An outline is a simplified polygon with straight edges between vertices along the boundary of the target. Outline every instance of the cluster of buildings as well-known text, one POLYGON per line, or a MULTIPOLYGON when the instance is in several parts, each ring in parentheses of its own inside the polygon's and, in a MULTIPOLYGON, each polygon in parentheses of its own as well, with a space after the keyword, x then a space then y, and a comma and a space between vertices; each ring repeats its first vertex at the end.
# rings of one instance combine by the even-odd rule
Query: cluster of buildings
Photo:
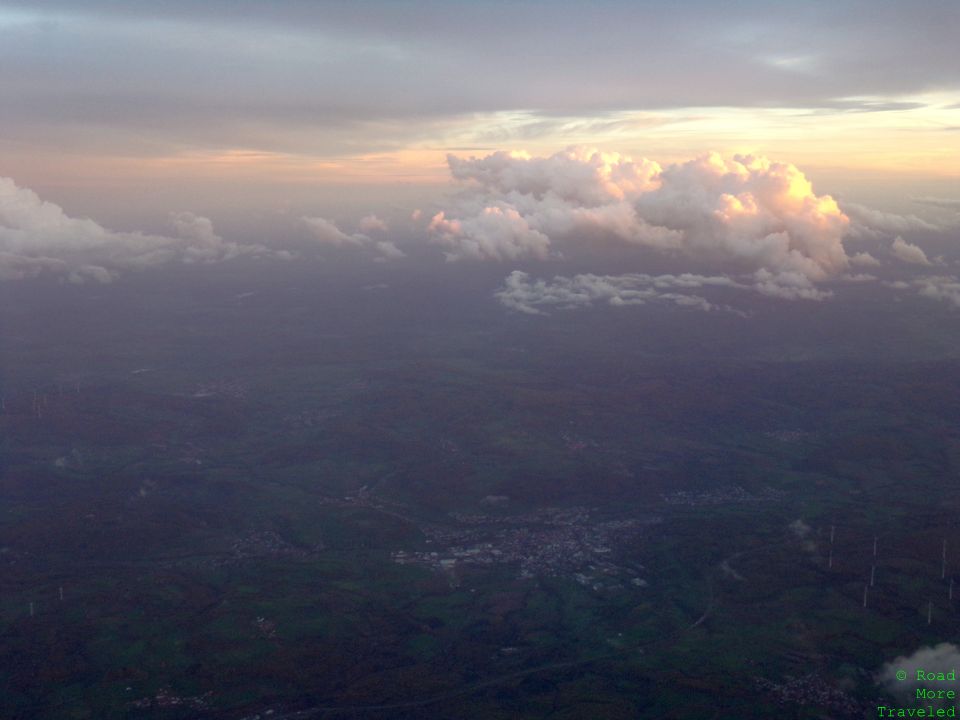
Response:
POLYGON ((250 559, 281 558, 292 560, 304 560, 312 558, 326 546, 321 541, 308 548, 294 546, 272 530, 261 530, 236 539, 227 552, 215 553, 187 557, 161 562, 161 565, 173 567, 184 565, 195 567, 220 568, 250 559))
POLYGON ((739 503, 755 503, 778 500, 784 496, 784 492, 771 488, 764 488, 758 492, 752 493, 739 486, 721 486, 716 488, 697 490, 680 490, 660 496, 664 502, 671 505, 697 506, 739 503))
POLYGON ((766 436, 784 443, 797 443, 813 437, 815 433, 811 433, 800 430, 778 430, 764 433, 766 436))
POLYGON ((339 414, 337 411, 324 408, 319 409, 310 409, 302 410, 284 415, 281 420, 283 427, 287 430, 299 430, 321 426, 327 421, 335 417, 339 414))
POLYGON ((195 398, 210 397, 226 397, 241 400, 246 398, 248 394, 248 387, 243 383, 236 380, 224 378, 219 378, 214 380, 198 385, 190 395, 195 398))
POLYGON ((862 704, 815 673, 811 673, 800 677, 787 676, 782 683, 758 677, 753 680, 758 689, 772 696, 777 704, 783 706, 812 706, 825 709, 836 715, 860 718, 864 716, 864 708, 862 704))
POLYGON ((130 707, 138 709, 159 708, 181 708, 193 710, 205 710, 210 708, 209 701, 214 693, 208 692, 201 696, 183 697, 173 694, 171 690, 164 688, 158 691, 154 697, 145 697, 130 703, 130 707))
POLYGON ((625 565, 618 562, 615 547, 639 533, 644 526, 659 522, 658 518, 593 521, 587 508, 546 508, 532 513, 505 516, 452 514, 455 525, 425 525, 420 527, 436 550, 414 551, 399 550, 392 553, 393 560, 400 564, 420 564, 448 574, 455 585, 457 569, 467 566, 487 566, 507 563, 516 565, 519 577, 550 576, 569 577, 596 590, 647 585, 639 575, 644 566, 634 563, 625 565))
POLYGON ((240 538, 232 544, 229 560, 241 560, 249 558, 276 557, 281 557, 293 559, 306 559, 323 549, 323 544, 319 543, 310 549, 306 549, 295 546, 287 542, 277 533, 271 530, 262 530, 240 538))

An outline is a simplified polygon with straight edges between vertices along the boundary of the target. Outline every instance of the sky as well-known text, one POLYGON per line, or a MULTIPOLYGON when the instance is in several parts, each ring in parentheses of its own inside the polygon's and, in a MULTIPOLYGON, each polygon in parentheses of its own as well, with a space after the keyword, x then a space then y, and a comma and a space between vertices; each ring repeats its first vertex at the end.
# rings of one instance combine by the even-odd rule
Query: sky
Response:
MULTIPOLYGON (((46 275, 104 283, 121 273, 162 263, 226 261, 247 254, 290 260, 318 246, 386 262, 408 259, 428 247, 447 262, 482 261, 509 263, 555 260, 614 245, 639 248, 633 274, 644 275, 643 252, 687 259, 675 271, 720 278, 773 295, 825 299, 818 283, 864 275, 889 262, 928 268, 929 277, 954 278, 921 243, 954 237, 960 208, 960 4, 953 2, 472 2, 338 2, 211 0, 46 0, 42 3, 0 0, 0 277, 10 281, 46 275)), ((571 286, 589 294, 599 287, 582 280, 571 286)), ((531 279, 509 274, 517 293, 531 279)))

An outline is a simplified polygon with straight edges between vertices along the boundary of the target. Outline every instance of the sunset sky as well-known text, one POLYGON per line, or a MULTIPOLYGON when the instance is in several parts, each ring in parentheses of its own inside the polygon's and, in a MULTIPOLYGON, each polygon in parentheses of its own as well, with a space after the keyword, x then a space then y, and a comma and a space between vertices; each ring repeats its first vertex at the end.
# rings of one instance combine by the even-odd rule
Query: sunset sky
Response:
MULTIPOLYGON (((427 221, 471 221, 460 194, 466 186, 486 194, 481 205, 514 210, 538 233, 569 233, 531 215, 509 193, 542 199, 537 192, 467 170, 455 178, 454 163, 499 156, 530 159, 521 170, 560 153, 619 177, 619 163, 650 161, 662 169, 717 158, 758 157, 799 169, 815 205, 823 195, 840 201, 843 212, 865 232, 865 213, 886 213, 886 230, 896 226, 895 215, 918 229, 955 227, 960 188, 960 5, 952 2, 308 2, 47 0, 41 3, 2 1, 0 5, 0 175, 8 180, 6 251, 33 257, 55 252, 31 253, 22 209, 30 193, 62 210, 61 223, 87 218, 116 232, 168 233, 170 213, 189 213, 211 226, 186 232, 217 237, 285 217, 324 219, 342 238, 306 224, 323 243, 374 247, 366 240, 403 217, 407 233, 439 236, 458 257, 461 239, 482 231, 427 221), (410 226, 411 212, 424 221, 410 226)), ((663 226, 692 237, 683 223, 663 216, 663 226)), ((641 201, 618 184, 610 198, 641 201)), ((754 192, 750 177, 737 192, 754 192)))

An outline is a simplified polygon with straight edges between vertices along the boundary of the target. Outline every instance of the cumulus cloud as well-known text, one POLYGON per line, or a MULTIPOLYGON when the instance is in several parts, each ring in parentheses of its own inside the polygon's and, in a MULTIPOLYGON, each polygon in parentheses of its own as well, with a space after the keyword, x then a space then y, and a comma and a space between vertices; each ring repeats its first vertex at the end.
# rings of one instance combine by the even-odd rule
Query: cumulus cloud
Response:
POLYGON ((69 217, 57 204, 41 200, 32 190, 19 187, 11 178, 0 178, 0 279, 20 279, 47 274, 56 275, 77 283, 88 281, 108 282, 123 270, 144 268, 177 261, 187 263, 224 261, 244 254, 266 253, 267 249, 260 245, 243 245, 226 241, 215 233, 210 219, 187 212, 171 214, 171 223, 177 234, 172 237, 134 232, 118 232, 107 229, 90 219, 69 217))
POLYGON ((924 265, 932 265, 924 251, 918 246, 906 241, 898 235, 894 240, 891 246, 891 252, 894 257, 906 263, 924 265))
MULTIPOLYGON (((354 247, 374 254, 379 261, 389 260, 401 258, 406 255, 392 242, 384 240, 375 240, 363 233, 346 234, 333 222, 322 217, 311 217, 305 216, 301 219, 308 230, 312 240, 319 244, 337 247, 354 247)), ((386 230, 386 224, 374 215, 370 215, 361 220, 361 226, 366 222, 367 226, 373 226, 377 229, 386 230)))
POLYGON ((321 244, 337 246, 356 245, 363 245, 369 238, 360 234, 348 235, 342 231, 331 221, 321 217, 305 217, 301 218, 310 232, 311 238, 321 244))
POLYGON ((548 257, 558 242, 587 242, 594 237, 609 237, 628 243, 677 252, 693 258, 737 265, 742 269, 801 274, 814 283, 845 271, 850 261, 841 242, 850 222, 831 197, 815 195, 809 182, 795 166, 748 155, 726 158, 713 154, 663 168, 655 162, 575 147, 542 159, 518 153, 499 152, 480 158, 447 157, 452 176, 465 184, 465 193, 449 208, 435 215, 429 229, 435 241, 447 247, 449 259, 473 258, 498 260, 548 257))
POLYGON ((387 232, 388 228, 387 223, 375 214, 371 214, 362 218, 359 222, 359 229, 365 233, 377 232, 387 232))
POLYGON ((719 276, 705 276, 688 274, 654 276, 643 274, 608 275, 582 274, 571 277, 556 276, 551 280, 534 279, 524 271, 514 271, 505 279, 503 287, 494 294, 500 302, 511 309, 528 314, 546 314, 544 308, 571 309, 586 307, 599 303, 620 306, 664 302, 703 310, 730 309, 707 301, 704 297, 686 292, 675 292, 710 286, 742 287, 730 278, 719 276))
POLYGON ((876 267, 881 265, 880 261, 867 252, 859 252, 850 257, 850 264, 861 267, 876 267))
MULTIPOLYGON (((916 680, 916 670, 921 669, 934 673, 947 673, 960 667, 960 649, 954 644, 945 642, 932 646, 922 647, 910 655, 900 656, 885 664, 877 675, 877 683, 892 695, 902 699, 916 699, 916 689, 922 686, 930 687, 932 683, 916 680), (903 669, 907 674, 906 681, 897 680, 896 672, 903 669)), ((933 686, 939 687, 941 683, 934 683, 933 686)))
POLYGON ((960 308, 960 281, 957 277, 935 276, 920 278, 914 281, 914 286, 918 288, 918 293, 922 296, 928 298, 948 302, 960 308))
POLYGON ((468 193, 461 197, 457 207, 435 214, 428 228, 435 241, 448 248, 447 258, 451 260, 468 259, 512 260, 525 257, 544 258, 549 255, 555 238, 609 234, 626 241, 648 244, 669 244, 676 234, 664 228, 654 228, 638 216, 632 202, 639 194, 655 187, 660 166, 650 161, 636 162, 619 154, 572 148, 546 158, 535 158, 523 153, 497 152, 482 158, 463 159, 450 155, 448 161, 453 178, 466 183, 468 193))
POLYGON ((743 156, 725 159, 715 153, 669 167, 662 172, 660 188, 639 198, 638 205, 641 214, 650 222, 681 231, 684 237, 683 248, 690 256, 719 260, 732 260, 774 273, 783 272, 799 273, 814 281, 825 279, 846 269, 849 261, 842 244, 842 237, 850 222, 830 196, 817 196, 801 171, 791 164, 774 162, 761 157, 743 156))
POLYGON ((939 231, 939 227, 914 215, 900 215, 876 210, 856 203, 844 202, 841 209, 852 219, 851 234, 860 237, 877 237, 885 234, 906 233, 918 231, 939 231))
POLYGON ((547 235, 530 226, 526 218, 512 207, 489 206, 485 208, 477 215, 460 220, 447 218, 442 210, 433 217, 428 228, 438 242, 451 250, 445 254, 449 260, 468 258, 504 260, 528 256, 543 258, 547 257, 550 240, 547 235))
POLYGON ((801 272, 793 271, 783 271, 775 273, 761 268, 754 275, 755 279, 754 288, 761 294, 788 300, 796 300, 800 299, 818 301, 832 297, 833 291, 818 289, 808 277, 801 272))
MULTIPOLYGON (((802 273, 787 271, 775 273, 762 269, 739 279, 723 275, 708 276, 688 273, 655 275, 636 273, 616 275, 579 274, 571 277, 555 276, 552 280, 534 279, 527 273, 517 270, 509 274, 495 296, 507 308, 529 314, 546 314, 547 308, 572 309, 600 304, 618 306, 665 302, 707 310, 724 310, 739 312, 728 305, 714 303, 701 295, 688 292, 695 289, 724 288, 757 293, 784 300, 798 300, 819 301, 832 297, 833 291, 820 289, 802 273)), ((869 278, 854 277, 848 281, 862 281, 869 278)))
POLYGON ((914 290, 922 297, 945 302, 960 308, 960 278, 953 276, 944 276, 926 276, 914 278, 909 281, 901 280, 887 281, 883 284, 895 290, 914 290))
POLYGON ((542 198, 550 195, 579 206, 593 207, 636 196, 657 186, 657 178, 662 170, 657 163, 645 159, 635 162, 630 158, 616 153, 604 153, 584 148, 571 148, 546 158, 537 158, 521 152, 496 152, 485 157, 464 159, 451 155, 447 157, 451 173, 456 180, 473 181, 486 190, 507 194, 514 193, 542 198))
POLYGON ((188 241, 183 250, 182 258, 184 262, 211 262, 228 259, 246 253, 264 253, 269 251, 263 245, 247 245, 243 246, 225 240, 214 231, 211 219, 188 212, 171 213, 170 220, 179 237, 188 241))
POLYGON ((380 240, 373 243, 373 249, 378 255, 378 259, 391 260, 405 257, 405 253, 398 248, 392 241, 388 241, 380 240))
POLYGON ((877 276, 865 273, 850 273, 842 275, 839 279, 849 283, 859 283, 874 282, 878 280, 877 276))

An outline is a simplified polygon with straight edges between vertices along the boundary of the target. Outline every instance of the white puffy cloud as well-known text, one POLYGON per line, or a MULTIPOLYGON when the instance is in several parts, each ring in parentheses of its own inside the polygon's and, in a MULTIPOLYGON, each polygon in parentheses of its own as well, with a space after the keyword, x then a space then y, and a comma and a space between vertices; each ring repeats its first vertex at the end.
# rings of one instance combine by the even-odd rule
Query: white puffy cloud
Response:
MULTIPOLYGON (((376 260, 383 261, 401 258, 406 256, 393 242, 384 240, 375 240, 363 233, 346 234, 335 223, 322 217, 311 217, 305 216, 301 219, 308 230, 311 238, 315 243, 337 247, 353 247, 365 250, 374 254, 376 260)), ((375 221, 383 226, 382 229, 386 230, 386 225, 372 214, 361 221, 361 226, 365 220, 369 226, 375 221)))
POLYGON ((392 241, 378 240, 380 241, 374 241, 373 246, 374 251, 378 254, 378 259, 388 260, 397 259, 405 257, 405 253, 398 248, 392 241))
POLYGON ((555 238, 610 234, 625 241, 651 245, 674 245, 679 237, 669 229, 652 227, 637 215, 632 201, 642 193, 656 187, 660 166, 648 160, 636 162, 624 156, 579 148, 572 148, 546 158, 534 158, 522 153, 497 152, 485 157, 464 159, 449 155, 448 161, 453 177, 465 183, 469 193, 460 197, 457 207, 435 214, 428 228, 435 241, 448 248, 447 259, 482 259, 503 260, 527 257, 544 258, 548 256, 555 238))
POLYGON ((850 257, 850 264, 861 267, 875 267, 880 266, 881 262, 867 252, 859 252, 850 257))
POLYGON ((957 277, 937 276, 930 277, 920 278, 914 281, 914 286, 918 288, 918 292, 921 296, 932 299, 946 301, 960 308, 960 281, 957 277))
POLYGON ((365 233, 378 232, 388 232, 388 227, 387 223, 375 214, 370 214, 363 217, 359 222, 359 229, 365 233))
POLYGON ((759 269, 801 273, 813 280, 824 279, 846 268, 848 260, 841 241, 849 221, 831 197, 814 195, 810 183, 795 166, 752 156, 740 156, 727 160, 714 153, 665 169, 660 189, 640 197, 639 210, 648 221, 684 232, 684 250, 692 256, 720 260, 736 260, 759 269))
POLYGON ((860 283, 875 282, 879 279, 873 275, 865 273, 850 273, 840 276, 840 280, 850 283, 860 283))
POLYGON ((448 248, 448 258, 507 259, 548 257, 557 242, 588 242, 595 237, 610 237, 628 243, 679 252, 698 260, 711 260, 750 270, 797 273, 817 282, 845 271, 850 261, 841 242, 850 222, 831 197, 815 195, 809 182, 795 166, 748 155, 727 159, 715 154, 662 168, 655 162, 583 149, 570 149, 546 158, 533 158, 524 154, 499 152, 480 158, 447 157, 453 177, 465 183, 465 191, 451 207, 435 215, 429 228, 435 240, 448 248))
POLYGON ((179 237, 189 242, 183 249, 183 262, 209 262, 230 259, 241 254, 254 252, 266 253, 268 249, 261 245, 247 245, 243 246, 225 240, 214 232, 212 221, 208 218, 190 212, 171 213, 171 222, 179 237))
POLYGON ((851 235, 862 237, 877 237, 884 234, 906 233, 918 231, 938 231, 939 227, 914 215, 901 215, 880 211, 855 203, 843 202, 842 209, 852 219, 851 235))
MULTIPOLYGON (((759 294, 784 300, 798 300, 819 301, 832 297, 833 291, 820 289, 802 273, 790 271, 773 272, 762 268, 751 275, 744 276, 739 279, 723 275, 708 276, 690 273, 654 275, 635 273, 616 275, 577 274, 571 277, 555 276, 550 281, 532 278, 528 273, 517 270, 507 276, 502 287, 493 294, 507 308, 529 314, 545 314, 545 308, 572 309, 602 303, 617 306, 645 304, 655 302, 666 302, 708 310, 724 310, 739 312, 728 305, 720 305, 698 294, 689 294, 692 289, 726 288, 759 294)), ((843 277, 850 283, 876 279, 868 276, 843 277)))
POLYGON ((917 277, 907 281, 903 280, 887 281, 883 284, 895 290, 915 290, 920 296, 949 303, 960 308, 960 278, 953 276, 940 276, 929 276, 917 277))
POLYGON ((362 245, 368 239, 362 235, 348 235, 342 231, 331 221, 321 217, 305 217, 301 219, 307 227, 313 240, 321 244, 337 246, 356 245, 362 245))
POLYGON ((628 199, 657 186, 656 179, 662 169, 657 163, 645 159, 635 162, 630 158, 616 153, 605 153, 584 148, 570 148, 546 158, 534 158, 525 153, 499 151, 482 158, 463 159, 448 154, 448 162, 453 178, 463 181, 474 181, 487 192, 514 193, 542 198, 550 195, 579 206, 595 207, 616 200, 628 199))
POLYGON ((765 269, 760 269, 754 274, 755 280, 754 287, 760 294, 794 301, 798 299, 820 301, 834 296, 832 291, 818 289, 805 274, 795 271, 783 271, 775 273, 765 269))
POLYGON ((446 253, 448 260, 468 258, 504 260, 530 256, 543 258, 547 256, 550 240, 546 235, 531 227, 527 220, 515 208, 491 206, 483 209, 479 214, 460 220, 447 218, 442 210, 433 217, 428 228, 439 243, 452 249, 446 253))
POLYGON ((932 264, 927 257, 924 251, 919 247, 906 241, 898 235, 894 240, 891 246, 891 251, 892 255, 903 262, 913 264, 928 265, 932 264))
POLYGON ((209 219, 189 213, 176 213, 171 216, 171 222, 178 235, 174 237, 133 232, 114 232, 89 219, 70 217, 56 204, 42 200, 31 190, 17 186, 11 178, 0 178, 0 279, 20 279, 47 274, 63 277, 74 283, 90 281, 109 282, 119 271, 148 267, 177 261, 186 263, 223 261, 243 254, 268 252, 261 245, 242 245, 226 241, 215 233, 209 219))
POLYGON ((530 275, 521 271, 514 271, 505 279, 503 287, 494 294, 502 304, 514 310, 529 314, 545 314, 544 308, 571 309, 590 306, 596 303, 606 303, 613 306, 636 305, 657 302, 665 302, 704 310, 729 309, 712 303, 699 295, 676 291, 712 286, 743 287, 730 278, 719 276, 703 276, 690 274, 653 276, 644 274, 607 275, 579 274, 572 277, 555 276, 552 280, 532 279, 530 275))

